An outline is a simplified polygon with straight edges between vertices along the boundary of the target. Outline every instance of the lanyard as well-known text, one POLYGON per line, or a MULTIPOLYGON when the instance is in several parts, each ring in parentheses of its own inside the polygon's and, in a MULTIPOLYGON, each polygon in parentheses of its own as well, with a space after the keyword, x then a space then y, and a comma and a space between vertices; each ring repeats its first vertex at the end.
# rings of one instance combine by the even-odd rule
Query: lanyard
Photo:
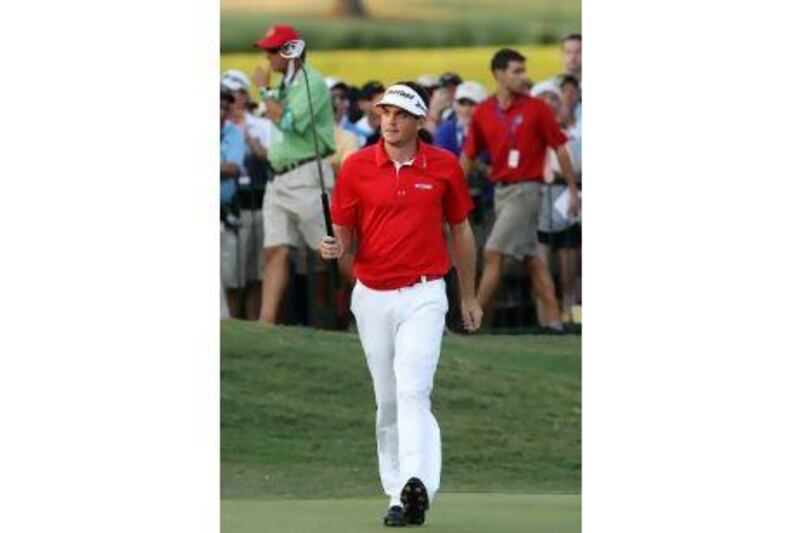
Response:
MULTIPOLYGON (((494 101, 494 109, 499 119, 506 128, 511 146, 511 149, 516 149, 515 132, 523 122, 523 118, 521 114, 516 114, 510 122, 506 115, 499 107, 497 100, 494 101)), ((513 107, 513 100, 512 105, 513 107)))

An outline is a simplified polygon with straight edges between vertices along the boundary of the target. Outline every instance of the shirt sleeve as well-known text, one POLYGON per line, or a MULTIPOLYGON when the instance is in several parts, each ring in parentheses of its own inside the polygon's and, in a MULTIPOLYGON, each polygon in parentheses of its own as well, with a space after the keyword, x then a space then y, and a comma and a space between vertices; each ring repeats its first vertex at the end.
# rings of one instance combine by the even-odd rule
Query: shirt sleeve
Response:
POLYGON ((475 159, 481 150, 485 145, 485 140, 481 130, 478 110, 477 109, 470 123, 469 129, 464 142, 463 153, 469 159, 475 159))
POLYGON ((244 135, 238 128, 232 127, 227 129, 223 138, 221 154, 221 162, 229 163, 233 163, 243 169, 246 150, 245 144, 244 135))
MULTIPOLYGON (((295 90, 289 91, 285 100, 284 116, 279 125, 280 129, 291 130, 300 135, 304 134, 311 126, 311 116, 308 103, 308 95, 305 87, 304 72, 298 71, 294 83, 300 84, 302 90, 295 90)), ((322 107, 332 103, 324 81, 311 74, 308 80, 313 102, 315 114, 320 118, 322 107)))
POLYGON ((473 207, 466 179, 462 169, 458 163, 454 158, 448 178, 447 189, 444 195, 444 214, 446 219, 449 224, 458 224, 464 221, 473 207))
POLYGON ((257 118, 256 123, 256 128, 254 128, 255 133, 257 138, 259 142, 265 149, 270 147, 271 141, 271 130, 269 122, 267 119, 257 118))
POLYGON ((543 102, 540 107, 541 127, 542 134, 548 146, 554 149, 566 143, 568 139, 559 126, 555 113, 549 105, 543 102))
POLYGON ((352 160, 348 158, 344 160, 339 174, 334 185, 331 206, 331 218, 333 223, 340 226, 356 227, 358 216, 358 197, 354 187, 355 177, 355 167, 352 160))

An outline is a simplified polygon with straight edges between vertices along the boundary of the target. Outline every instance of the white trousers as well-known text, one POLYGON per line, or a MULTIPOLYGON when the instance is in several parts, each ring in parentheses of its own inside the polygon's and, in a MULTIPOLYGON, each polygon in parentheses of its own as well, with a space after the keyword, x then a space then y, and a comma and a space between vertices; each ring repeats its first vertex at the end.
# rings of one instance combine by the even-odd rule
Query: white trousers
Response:
POLYGON ((444 279, 423 281, 405 289, 381 291, 370 289, 358 281, 352 293, 351 308, 357 321, 358 332, 372 378, 376 403, 376 438, 381 482, 385 493, 394 501, 399 501, 401 489, 411 476, 423 480, 431 501, 440 486, 441 456, 441 440, 439 427, 430 409, 430 396, 441 347, 445 317, 448 307, 444 279))

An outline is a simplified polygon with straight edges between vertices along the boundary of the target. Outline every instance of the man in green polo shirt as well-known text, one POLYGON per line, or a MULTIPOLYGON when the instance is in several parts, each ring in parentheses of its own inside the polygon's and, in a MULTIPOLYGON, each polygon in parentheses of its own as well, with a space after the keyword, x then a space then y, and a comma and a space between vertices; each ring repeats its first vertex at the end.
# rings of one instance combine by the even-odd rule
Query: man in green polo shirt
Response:
POLYGON ((307 90, 298 61, 305 61, 305 52, 300 59, 292 60, 280 56, 280 47, 287 42, 301 37, 291 26, 277 25, 269 29, 265 37, 253 44, 265 51, 269 66, 267 70, 258 69, 252 74, 266 107, 266 114, 272 124, 272 143, 268 152, 268 160, 275 176, 266 191, 263 204, 265 258, 260 319, 264 323, 275 324, 280 302, 288 284, 289 272, 289 248, 302 245, 301 238, 314 250, 325 235, 325 223, 321 204, 318 172, 312 127, 316 128, 325 186, 329 194, 333 186, 334 178, 330 157, 335 151, 334 128, 334 115, 330 96, 323 77, 313 68, 306 66, 315 119, 312 125, 307 90), (277 71, 283 75, 280 84, 270 88, 270 71, 277 71))

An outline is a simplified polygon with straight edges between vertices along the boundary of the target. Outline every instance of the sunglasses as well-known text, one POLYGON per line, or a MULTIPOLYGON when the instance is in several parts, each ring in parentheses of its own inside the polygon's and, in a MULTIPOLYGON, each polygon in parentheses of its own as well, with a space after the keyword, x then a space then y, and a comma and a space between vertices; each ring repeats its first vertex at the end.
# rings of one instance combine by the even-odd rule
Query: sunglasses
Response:
POLYGON ((463 98, 457 101, 458 104, 462 106, 474 106, 477 104, 476 103, 469 99, 463 98))

